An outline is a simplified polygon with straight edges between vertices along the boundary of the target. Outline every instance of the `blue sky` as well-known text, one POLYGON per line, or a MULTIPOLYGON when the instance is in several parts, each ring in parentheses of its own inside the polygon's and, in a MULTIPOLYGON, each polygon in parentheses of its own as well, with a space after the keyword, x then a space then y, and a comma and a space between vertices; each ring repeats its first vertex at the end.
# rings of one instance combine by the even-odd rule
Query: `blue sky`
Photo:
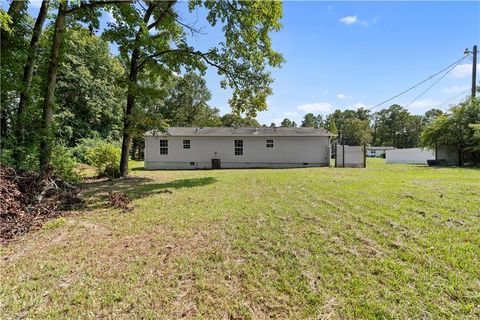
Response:
MULTIPOLYGON (((272 35, 274 48, 285 56, 286 62, 282 68, 271 70, 275 80, 273 87, 274 94, 268 99, 268 110, 258 114, 257 119, 262 123, 280 122, 285 116, 300 123, 304 114, 309 112, 325 114, 341 109, 372 106, 396 94, 446 67, 463 56, 464 49, 480 43, 480 2, 404 2, 360 2, 284 1, 283 30, 272 35)), ((464 92, 470 88, 472 59, 468 57, 427 93, 408 107, 412 113, 420 114, 433 107, 437 107, 447 100, 451 103, 461 100, 464 92)), ((203 28, 203 34, 192 39, 192 43, 201 48, 211 47, 223 39, 219 28, 210 28, 204 18, 204 11, 183 15, 186 22, 194 22, 198 28, 203 28)), ((227 103, 231 92, 221 89, 215 70, 210 70, 205 77, 213 96, 210 104, 225 113, 231 111, 227 103)), ((410 92, 374 110, 396 103, 406 105, 439 77, 437 77, 410 92)), ((103 26, 109 18, 106 13, 102 19, 103 26)), ((41 1, 33 1, 33 6, 38 6, 41 1)), ((32 7, 32 15, 37 11, 32 7)), ((445 102, 443 110, 449 106, 445 102)))

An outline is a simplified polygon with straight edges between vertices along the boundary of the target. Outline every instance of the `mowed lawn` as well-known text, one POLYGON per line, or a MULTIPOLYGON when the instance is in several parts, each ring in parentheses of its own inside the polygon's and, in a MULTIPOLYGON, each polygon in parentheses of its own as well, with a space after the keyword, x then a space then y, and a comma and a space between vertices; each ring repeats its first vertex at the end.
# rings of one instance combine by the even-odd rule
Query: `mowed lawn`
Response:
POLYGON ((30 233, 0 249, 0 319, 39 318, 175 319, 179 318, 242 319, 288 318, 293 319, 406 319, 478 319, 480 315, 480 170, 403 165, 385 165, 382 160, 372 160, 367 169, 321 168, 196 171, 142 171, 138 162, 131 178, 113 182, 98 181, 84 183, 87 208, 79 213, 48 222, 42 230, 30 233), (132 197, 134 210, 129 212, 108 208, 106 202, 108 190, 123 191, 132 197))

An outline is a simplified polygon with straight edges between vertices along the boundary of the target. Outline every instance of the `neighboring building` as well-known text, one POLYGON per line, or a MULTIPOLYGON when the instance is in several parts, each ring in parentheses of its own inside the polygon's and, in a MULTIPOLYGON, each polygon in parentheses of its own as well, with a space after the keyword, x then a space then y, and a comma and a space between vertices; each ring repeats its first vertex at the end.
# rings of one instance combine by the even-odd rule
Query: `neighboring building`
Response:
POLYGON ((370 157, 382 157, 386 152, 386 150, 392 150, 396 148, 392 147, 376 146, 370 146, 372 147, 367 147, 367 156, 370 157))
POLYGON ((264 167, 273 168, 319 166, 330 166, 330 141, 333 134, 322 128, 299 128, 273 127, 252 128, 248 127, 230 128, 223 127, 211 128, 179 127, 170 127, 166 133, 147 132, 145 136, 145 169, 196 169, 219 168, 249 168, 264 167))
POLYGON ((400 163, 409 164, 427 164, 427 160, 435 160, 435 151, 427 149, 417 148, 408 148, 406 149, 398 149, 386 150, 386 164, 396 164, 400 163))

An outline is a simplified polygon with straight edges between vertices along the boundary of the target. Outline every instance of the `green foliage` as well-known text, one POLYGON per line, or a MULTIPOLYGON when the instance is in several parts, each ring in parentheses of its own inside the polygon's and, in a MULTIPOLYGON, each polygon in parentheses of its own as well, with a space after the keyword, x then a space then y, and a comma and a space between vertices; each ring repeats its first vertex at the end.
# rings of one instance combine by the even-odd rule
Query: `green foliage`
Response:
POLYGON ((323 116, 320 114, 316 116, 312 113, 309 113, 305 115, 301 125, 303 127, 308 127, 319 128, 324 126, 323 116))
POLYGON ((97 169, 99 174, 107 176, 111 178, 115 178, 119 176, 119 165, 121 152, 120 148, 112 144, 104 143, 97 146, 90 150, 87 154, 87 161, 97 169))
POLYGON ((122 119, 122 111, 124 100, 124 91, 118 83, 123 76, 123 70, 119 61, 110 54, 108 43, 84 28, 74 25, 65 34, 65 45, 68 49, 64 55, 59 73, 56 94, 57 109, 54 117, 57 138, 71 146, 75 145, 77 139, 98 136, 104 139, 119 139, 121 135, 122 119))
POLYGON ((453 145, 463 152, 470 152, 472 161, 480 162, 480 156, 478 153, 480 149, 480 136, 478 128, 480 124, 480 98, 468 100, 450 108, 449 113, 436 117, 426 128, 422 134, 421 139, 422 145, 433 149, 440 145, 453 145))
POLYGON ((362 120, 355 118, 348 118, 344 120, 344 128, 342 132, 343 141, 342 142, 347 145, 357 146, 366 143, 370 143, 372 137, 371 135, 371 131, 368 120, 362 120))
POLYGON ((255 119, 248 116, 244 118, 237 114, 233 113, 229 113, 221 117, 221 126, 230 127, 259 127, 261 126, 259 122, 255 119))
POLYGON ((420 135, 423 130, 424 117, 417 115, 411 115, 408 110, 399 105, 392 105, 391 107, 381 110, 374 115, 373 141, 373 145, 384 146, 392 146, 398 148, 406 148, 417 147, 419 144, 420 135))
POLYGON ((78 174, 75 170, 77 164, 72 156, 71 152, 64 146, 57 145, 53 148, 52 157, 52 163, 53 173, 55 177, 58 177, 68 182, 77 182, 80 178, 78 174))
POLYGON ((292 127, 293 122, 290 119, 286 118, 282 120, 281 125, 283 127, 292 127))

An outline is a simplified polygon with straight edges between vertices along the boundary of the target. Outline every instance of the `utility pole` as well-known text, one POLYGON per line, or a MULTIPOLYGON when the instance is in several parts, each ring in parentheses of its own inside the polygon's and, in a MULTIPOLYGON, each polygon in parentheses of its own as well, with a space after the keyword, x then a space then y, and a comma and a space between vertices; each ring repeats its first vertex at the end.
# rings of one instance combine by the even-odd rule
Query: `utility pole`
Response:
POLYGON ((472 75, 472 89, 471 93, 472 99, 476 97, 476 76, 477 70, 476 72, 477 66, 477 45, 474 45, 473 48, 473 56, 472 75))

